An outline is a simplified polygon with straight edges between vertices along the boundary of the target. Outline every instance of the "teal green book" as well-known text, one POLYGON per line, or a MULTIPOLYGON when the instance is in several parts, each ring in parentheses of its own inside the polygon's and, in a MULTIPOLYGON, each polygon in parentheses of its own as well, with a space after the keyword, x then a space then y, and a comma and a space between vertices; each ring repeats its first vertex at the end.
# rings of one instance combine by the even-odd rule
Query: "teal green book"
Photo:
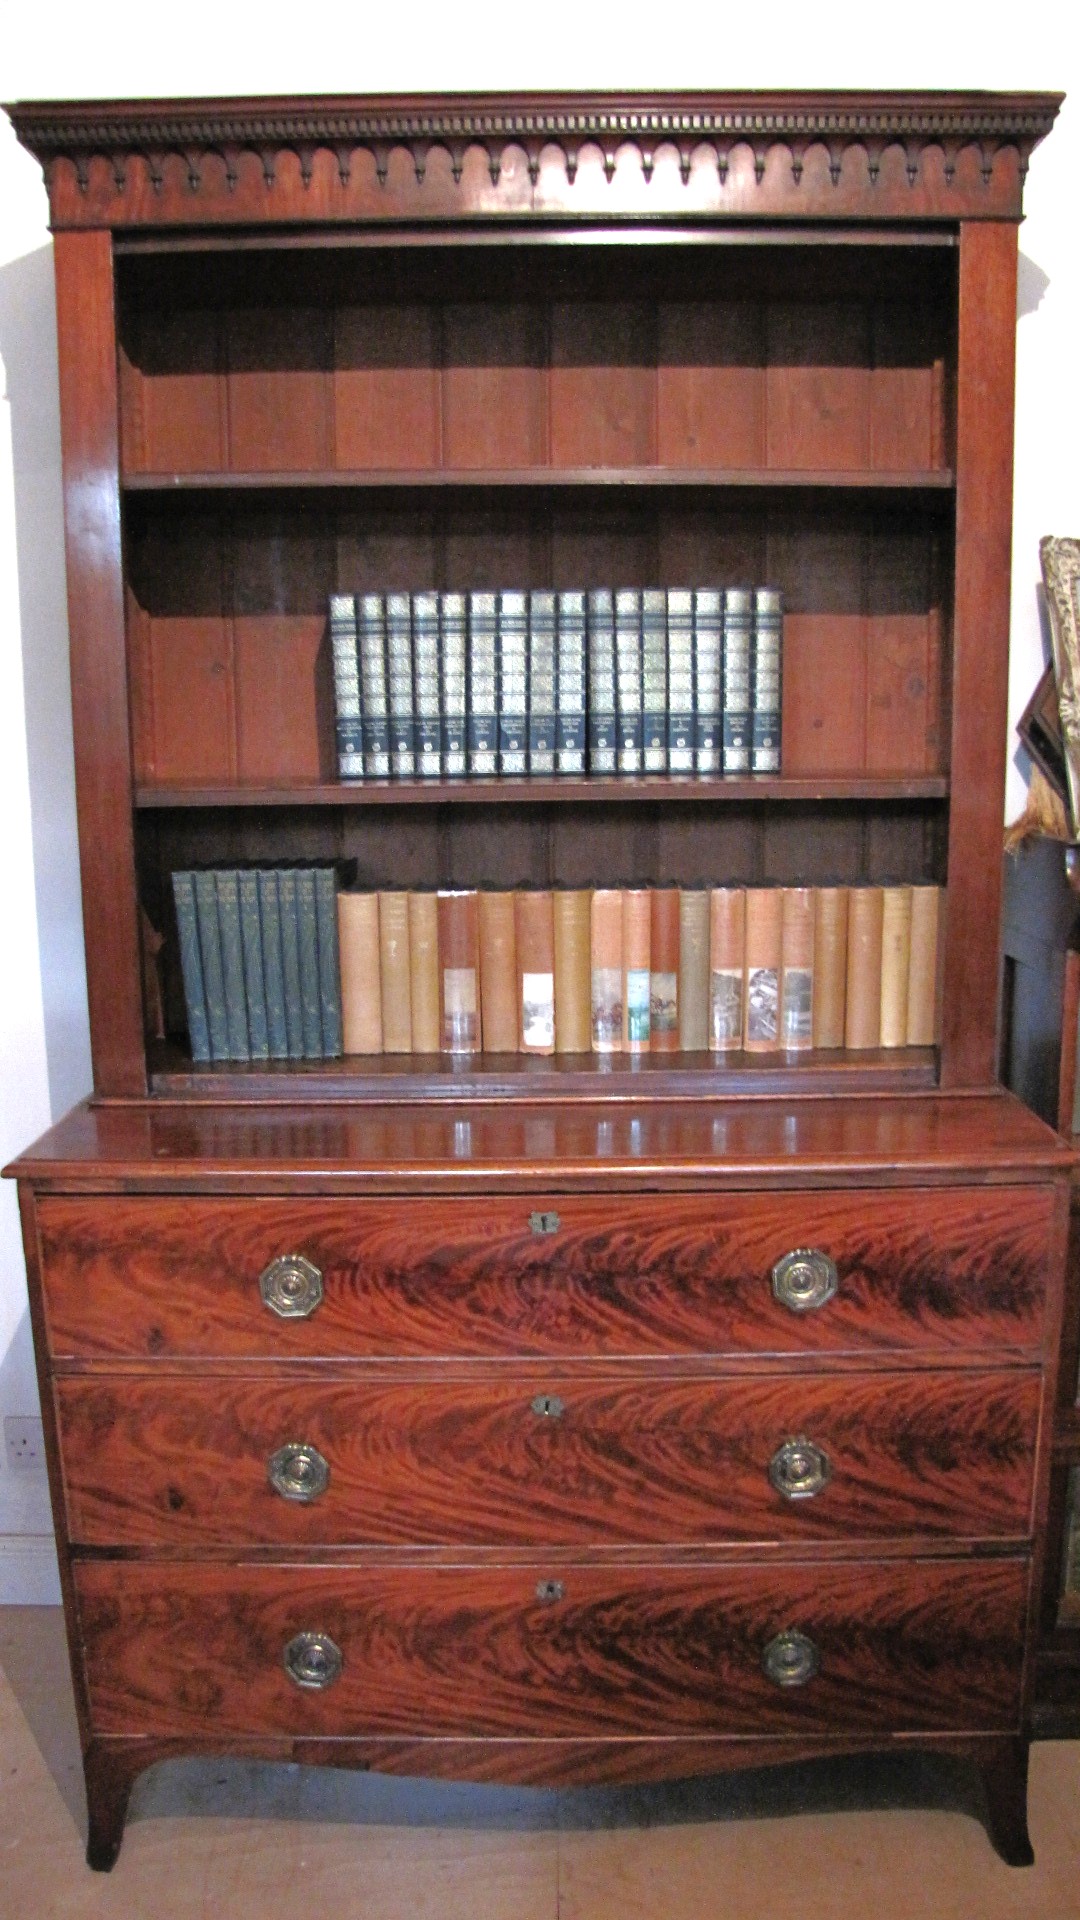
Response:
POLYGON ((288 1035, 286 1021, 281 926, 277 870, 262 869, 257 872, 257 882, 269 1057, 276 1060, 289 1058, 288 1035))
POLYGON ((321 1058, 323 1052, 318 937, 314 871, 308 867, 296 870, 296 887, 300 975, 300 997, 302 1026, 303 1058, 321 1058))
POLYGON ((296 869, 286 868, 277 870, 284 991, 284 1001, 288 1055, 291 1060, 304 1058, 303 1027, 301 1005, 301 991, 297 878, 296 869))
POLYGON ((209 1033, 198 932, 194 877, 191 871, 178 871, 171 874, 179 940, 181 968, 192 1058, 196 1062, 208 1062, 211 1057, 209 1033))
POLYGON ((199 870, 194 873, 198 934, 210 1044, 210 1057, 215 1063, 231 1059, 223 961, 218 914, 216 882, 214 870, 199 870))
POLYGON ((334 867, 319 867, 314 870, 320 993, 320 1008, 323 1057, 338 1058, 343 1052, 340 969, 338 943, 337 898, 337 875, 334 867))
POLYGON ((269 1058, 269 1041, 257 870, 241 868, 238 872, 239 905, 250 1060, 263 1062, 269 1058))
POLYGON ((215 883, 224 980, 229 1060, 240 1062, 250 1060, 250 1046, 248 1028, 244 961, 239 898, 239 877, 237 869, 218 869, 215 873, 215 883))

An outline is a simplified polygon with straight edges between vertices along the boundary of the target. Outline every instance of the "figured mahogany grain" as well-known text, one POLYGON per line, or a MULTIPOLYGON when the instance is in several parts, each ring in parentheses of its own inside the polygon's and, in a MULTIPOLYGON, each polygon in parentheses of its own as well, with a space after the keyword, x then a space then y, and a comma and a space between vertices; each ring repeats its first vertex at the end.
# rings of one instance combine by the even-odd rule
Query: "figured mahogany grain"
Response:
POLYGON ((1029 1527, 1040 1384, 1036 1370, 740 1379, 590 1378, 517 1366, 476 1383, 425 1378, 389 1381, 364 1371, 331 1383, 314 1376, 233 1380, 144 1377, 60 1379, 57 1394, 71 1538, 78 1544, 181 1549, 208 1543, 299 1545, 770 1541, 782 1544, 909 1535, 1022 1537, 1029 1527), (808 1437, 827 1457, 832 1477, 814 1498, 784 1499, 769 1483, 769 1463, 785 1439, 808 1437), (285 1499, 269 1484, 267 1461, 285 1443, 315 1446, 329 1465, 329 1487, 311 1504, 285 1499))
POLYGON ((1020 1559, 979 1562, 699 1568, 560 1566, 561 1597, 545 1601, 536 1592, 543 1565, 509 1571, 464 1566, 380 1570, 186 1564, 83 1562, 75 1569, 94 1729, 98 1735, 241 1733, 549 1738, 726 1733, 822 1734, 842 1725, 850 1734, 956 1730, 1012 1732, 1018 1722, 1021 1639, 1029 1570, 1020 1559), (341 1677, 325 1691, 299 1690, 284 1671, 283 1649, 301 1630, 330 1634, 344 1656, 341 1677), (764 1675, 761 1656, 773 1636, 793 1627, 811 1636, 820 1653, 820 1672, 804 1687, 779 1688, 764 1675))
POLYGON ((737 1353, 817 1354, 926 1348, 1040 1348, 1051 1214, 1050 1189, 945 1190, 674 1196, 487 1195, 406 1200, 42 1195, 38 1219, 50 1348, 54 1358, 215 1354, 275 1358, 441 1355, 737 1353), (278 1320, 261 1302, 258 1278, 271 1259, 299 1251, 321 1268, 325 1299, 309 1319, 278 1320), (774 1298, 770 1272, 783 1253, 816 1246, 836 1261, 838 1295, 817 1311, 793 1313, 774 1298), (549 1211, 559 1218, 556 1232, 536 1233, 530 1216, 549 1211))

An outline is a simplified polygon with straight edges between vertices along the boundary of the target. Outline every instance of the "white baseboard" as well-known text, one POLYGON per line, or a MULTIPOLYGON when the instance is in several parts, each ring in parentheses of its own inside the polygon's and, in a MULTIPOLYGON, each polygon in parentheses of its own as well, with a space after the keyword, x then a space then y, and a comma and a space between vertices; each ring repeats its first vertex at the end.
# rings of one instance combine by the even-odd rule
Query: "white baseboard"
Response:
POLYGON ((0 1535, 0 1605, 58 1605, 61 1598, 55 1545, 51 1535, 10 1535, 0 1535))

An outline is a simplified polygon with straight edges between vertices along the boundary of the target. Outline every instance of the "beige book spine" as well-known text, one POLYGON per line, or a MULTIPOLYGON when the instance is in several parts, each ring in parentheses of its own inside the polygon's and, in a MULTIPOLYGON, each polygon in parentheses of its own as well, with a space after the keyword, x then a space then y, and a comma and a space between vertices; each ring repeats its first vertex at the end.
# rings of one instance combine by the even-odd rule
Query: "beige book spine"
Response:
POLYGON ((592 892, 590 920, 591 930, 591 1036, 593 1050, 602 1053, 620 1052, 623 1045, 623 906, 621 890, 597 889, 592 892))
POLYGON ((848 947, 845 1026, 845 1046, 850 1049, 863 1050, 879 1047, 880 1036, 883 888, 867 886, 850 889, 848 912, 848 947))
POLYGON ((515 926, 517 951, 519 1044, 522 1051, 546 1055, 555 1053, 554 923, 552 894, 544 890, 518 892, 515 896, 515 926))
POLYGON ((553 895, 555 989, 555 1048, 558 1053, 585 1053, 591 1049, 591 893, 589 889, 557 890, 553 895))
POLYGON ((449 1053, 474 1053, 480 1050, 481 1040, 479 981, 478 906, 476 891, 447 891, 437 894, 440 971, 440 1050, 449 1053))
POLYGON ((746 890, 745 977, 743 1043, 748 1052, 776 1051, 780 1047, 779 1004, 782 957, 783 888, 757 889, 746 890))
POLYGON ((383 1050, 387 1053, 402 1054, 412 1052, 408 895, 404 892, 380 892, 379 897, 380 968, 383 1024, 383 1050))
POLYGON ((379 906, 377 894, 341 891, 337 900, 342 1007, 343 1049, 346 1054, 375 1054, 382 1052, 382 1017, 379 936, 379 906))
POLYGON ((518 984, 515 896, 513 892, 482 891, 478 896, 478 912, 482 1046, 485 1053, 516 1053, 519 1049, 518 984))
POLYGON ((651 891, 650 926, 650 1049, 655 1052, 675 1052, 679 1046, 678 996, 679 982, 679 891, 675 888, 656 888, 651 891))
POLYGON ((709 1048, 714 1051, 738 1050, 743 1046, 745 977, 746 893, 744 889, 716 888, 710 892, 710 925, 709 1048))
POLYGON ((815 918, 813 1033, 814 1048, 841 1049, 845 1043, 845 1025, 848 919, 848 889, 841 887, 823 887, 816 890, 815 918))
POLYGON ((408 894, 411 1011, 413 1050, 419 1053, 438 1053, 440 1036, 438 922, 435 893, 418 891, 408 894))
POLYGON ((912 903, 906 1040, 908 1045, 931 1046, 940 1038, 939 984, 939 953, 942 899, 943 890, 937 886, 917 886, 912 889, 912 903))
POLYGON ((678 988, 679 1046, 682 1051, 705 1051, 709 1044, 709 940, 710 900, 708 890, 702 889, 681 889, 679 896, 679 977, 678 988))
POLYGON ((783 888, 782 919, 782 947, 780 1013, 780 1035, 782 1048, 787 1051, 809 1050, 813 1044, 814 951, 815 905, 814 890, 807 887, 783 888))
POLYGON ((880 1045, 887 1048, 905 1046, 907 1039, 912 904, 912 888, 901 886, 883 888, 881 1001, 880 1008, 880 1045))
POLYGON ((628 1053, 649 1051, 650 1044, 651 902, 649 889, 623 889, 623 1047, 628 1053))

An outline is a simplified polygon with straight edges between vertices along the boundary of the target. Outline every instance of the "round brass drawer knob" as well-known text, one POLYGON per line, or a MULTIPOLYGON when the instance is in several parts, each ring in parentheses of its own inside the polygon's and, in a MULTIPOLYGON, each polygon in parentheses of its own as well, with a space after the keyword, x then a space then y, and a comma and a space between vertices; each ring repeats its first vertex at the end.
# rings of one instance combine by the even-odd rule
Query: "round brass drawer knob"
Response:
POLYGON ((318 1449, 308 1443, 287 1443, 273 1453, 268 1460, 268 1478, 277 1493, 287 1500, 300 1503, 309 1503, 317 1499, 326 1491, 330 1476, 329 1464, 318 1449))
POLYGON ((283 1319, 309 1317, 323 1301, 323 1280, 321 1270, 302 1254, 287 1254, 272 1260, 260 1276, 259 1286, 262 1299, 268 1309, 283 1319))
POLYGON ((805 1685, 819 1672, 820 1656, 814 1641, 797 1629, 788 1629, 776 1635, 765 1648, 762 1658, 763 1669, 768 1679, 778 1686, 785 1688, 805 1685))
POLYGON ((307 1690, 323 1690, 334 1684, 340 1676, 343 1665, 343 1657, 339 1648, 329 1635, 319 1632, 300 1632, 284 1648, 284 1665, 289 1676, 298 1687, 307 1690))
POLYGON ((831 1477, 831 1464, 825 1452, 814 1443, 803 1436, 796 1436, 785 1441, 774 1454, 768 1468, 768 1477, 775 1491, 786 1499, 794 1501, 813 1498, 821 1492, 831 1477))
POLYGON ((816 1249, 793 1249, 781 1257, 772 1268, 772 1288, 776 1300, 793 1312, 802 1313, 820 1308, 833 1298, 838 1290, 838 1273, 836 1265, 830 1257, 816 1249))

